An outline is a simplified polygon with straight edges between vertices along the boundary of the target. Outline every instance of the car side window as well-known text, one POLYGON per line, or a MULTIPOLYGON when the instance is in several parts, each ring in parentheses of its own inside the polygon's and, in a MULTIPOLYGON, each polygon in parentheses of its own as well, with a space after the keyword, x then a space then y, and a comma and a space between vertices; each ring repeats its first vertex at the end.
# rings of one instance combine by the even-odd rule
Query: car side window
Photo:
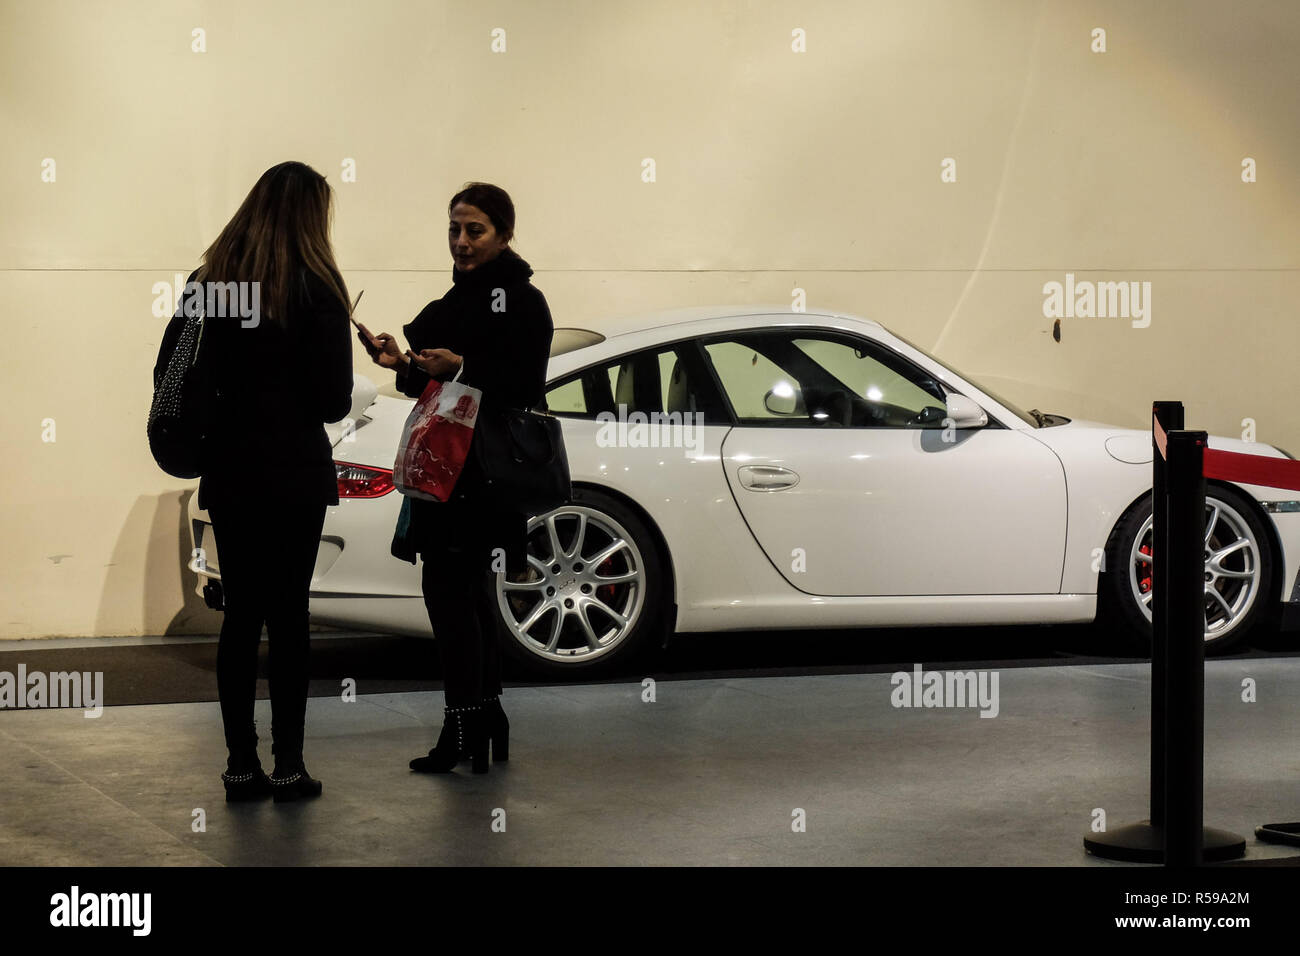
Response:
POLYGON ((721 336, 704 343, 704 348, 733 407, 739 424, 821 427, 940 428, 946 413, 945 392, 941 385, 922 370, 877 344, 845 334, 805 330, 771 329, 721 336))
POLYGON ((625 415, 634 412, 663 415, 702 413, 706 424, 731 424, 731 419, 702 358, 693 342, 684 342, 672 346, 635 353, 564 379, 551 386, 545 395, 551 413, 559 416, 593 418, 602 413, 618 414, 621 406, 625 415))
POLYGON ((705 350, 716 371, 737 418, 741 423, 771 419, 785 421, 793 416, 795 406, 793 400, 799 388, 799 382, 793 374, 779 365, 761 350, 745 341, 724 341, 705 343, 705 350))
POLYGON ((546 394, 546 404, 551 414, 558 415, 583 415, 587 406, 581 379, 572 379, 549 390, 546 394))

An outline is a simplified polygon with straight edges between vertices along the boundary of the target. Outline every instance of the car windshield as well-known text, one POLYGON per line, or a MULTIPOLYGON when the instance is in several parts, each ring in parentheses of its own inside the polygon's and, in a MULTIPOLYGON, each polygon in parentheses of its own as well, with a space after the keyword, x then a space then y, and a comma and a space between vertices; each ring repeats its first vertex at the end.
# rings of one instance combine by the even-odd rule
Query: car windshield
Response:
POLYGON ((997 393, 964 374, 959 372, 924 349, 897 333, 890 330, 892 335, 928 357, 958 378, 966 380, 977 387, 986 394, 1032 427, 1042 427, 1040 419, 1023 410, 1018 406, 997 393))

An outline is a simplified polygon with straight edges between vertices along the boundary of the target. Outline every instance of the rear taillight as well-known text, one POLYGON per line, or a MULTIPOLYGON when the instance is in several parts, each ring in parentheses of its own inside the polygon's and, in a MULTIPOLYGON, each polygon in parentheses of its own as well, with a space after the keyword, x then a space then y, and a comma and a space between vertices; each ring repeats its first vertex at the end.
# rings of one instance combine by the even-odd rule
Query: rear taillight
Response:
POLYGON ((392 470, 335 461, 338 494, 340 498, 375 498, 386 494, 394 489, 392 470))

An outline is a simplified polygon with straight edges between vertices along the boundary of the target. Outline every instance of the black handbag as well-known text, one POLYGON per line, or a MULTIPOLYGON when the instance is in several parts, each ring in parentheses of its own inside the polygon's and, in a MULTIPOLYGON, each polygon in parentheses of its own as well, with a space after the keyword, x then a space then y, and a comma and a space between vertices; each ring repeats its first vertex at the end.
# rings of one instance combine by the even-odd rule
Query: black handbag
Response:
MULTIPOLYGON (((162 375, 156 378, 152 402, 147 421, 147 436, 151 453, 162 470, 176 478, 196 478, 202 474, 201 452, 205 434, 209 431, 216 399, 215 386, 203 346, 205 325, 201 307, 195 310, 197 315, 186 315, 186 298, 183 297, 164 337, 164 342, 173 337, 175 342, 162 375)), ((202 295, 193 290, 189 293, 202 301, 202 295)))
POLYGON ((569 467, 560 421, 552 415, 519 408, 483 409, 481 405, 475 427, 475 445, 478 462, 483 472, 489 496, 498 503, 533 516, 546 513, 570 501, 572 494, 569 467))
POLYGON ((417 552, 416 547, 411 535, 412 498, 402 495, 399 511, 398 520, 390 546, 390 553, 394 557, 415 565, 417 552))

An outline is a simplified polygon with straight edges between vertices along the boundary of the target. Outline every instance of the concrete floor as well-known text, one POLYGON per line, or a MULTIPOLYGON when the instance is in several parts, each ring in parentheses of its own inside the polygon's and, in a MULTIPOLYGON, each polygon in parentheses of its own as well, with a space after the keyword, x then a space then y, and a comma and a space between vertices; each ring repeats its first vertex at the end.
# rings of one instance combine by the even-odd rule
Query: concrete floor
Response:
MULTIPOLYGON (((1146 817, 1148 666, 1119 664, 1001 669, 999 717, 981 720, 975 710, 893 709, 889 674, 660 681, 655 703, 642 703, 640 683, 508 688, 503 700, 512 721, 512 760, 484 775, 412 775, 406 761, 431 747, 441 721, 442 693, 413 693, 309 701, 307 765, 324 784, 324 797, 301 805, 225 805, 219 775, 225 764, 217 703, 114 707, 93 721, 73 710, 7 711, 0 715, 0 865, 678 864, 849 865, 1116 865, 1087 856, 1080 845, 1095 807, 1105 808, 1112 827, 1146 817), (791 832, 793 809, 806 810, 807 832, 791 832), (206 832, 192 830, 195 809, 206 811, 206 832), (491 829, 499 809, 505 812, 506 832, 491 829)), ((1246 835, 1249 858, 1293 856, 1297 850, 1255 842, 1253 829, 1262 822, 1300 819, 1300 660, 1222 660, 1207 664, 1205 821, 1246 835), (1240 703, 1241 680, 1257 681, 1259 703, 1240 703)), ((269 703, 258 702, 264 761, 269 765, 269 703)))

